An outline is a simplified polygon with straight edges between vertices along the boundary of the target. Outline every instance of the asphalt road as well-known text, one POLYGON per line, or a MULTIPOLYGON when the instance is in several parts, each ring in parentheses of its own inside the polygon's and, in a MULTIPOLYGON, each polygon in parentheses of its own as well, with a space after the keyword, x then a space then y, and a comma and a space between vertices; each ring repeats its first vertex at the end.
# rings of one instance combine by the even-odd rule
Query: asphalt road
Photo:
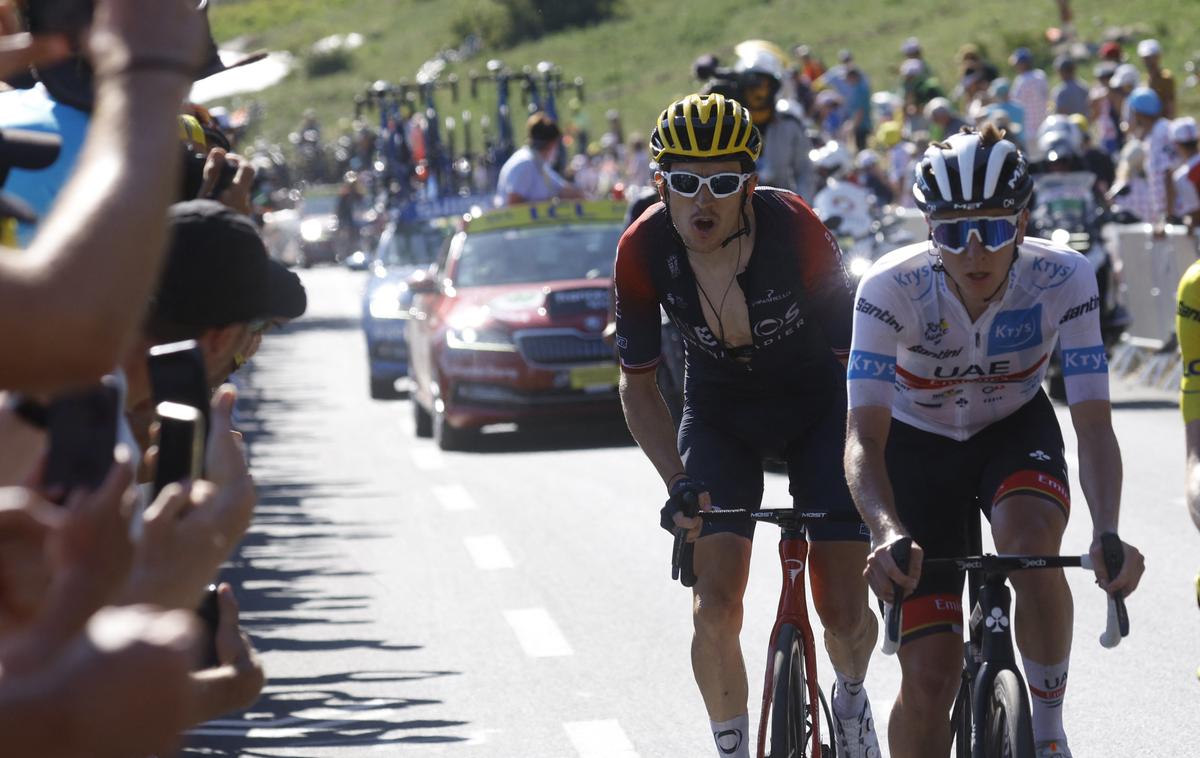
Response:
MULTIPOLYGON (((445 454, 413 434, 409 402, 369 400, 364 344, 357 318, 363 274, 318 268, 303 275, 311 299, 308 315, 268 339, 242 380, 239 419, 249 441, 261 498, 252 532, 223 577, 238 584, 245 625, 263 654, 271 682, 255 707, 198 729, 189 739, 188 755, 293 756, 412 755, 493 758, 674 758, 715 754, 689 664, 690 594, 669 580, 669 539, 656 525, 663 486, 620 424, 486 435, 478 451, 445 454)), ((1068 571, 1075 598, 1077 632, 1064 714, 1075 756, 1195 756, 1200 735, 1200 618, 1191 588, 1200 540, 1183 507, 1183 434, 1170 394, 1115 386, 1115 427, 1124 452, 1125 479, 1122 536, 1146 552, 1148 567, 1141 589, 1128 601, 1133 633, 1114 651, 1099 647, 1105 601, 1087 573, 1068 571)), ((772 526, 759 531, 742 637, 753 694, 759 689, 780 580, 772 526)), ((876 654, 867 683, 881 733, 898 684, 897 662, 876 654)), ((1090 523, 1075 479, 1076 503, 1063 550, 1083 553, 1090 540, 1090 523)), ((765 504, 787 505, 785 477, 769 474, 765 504)), ((1068 414, 1059 409, 1069 449, 1074 447, 1068 414)), ((826 662, 821 681, 833 681, 826 662)))

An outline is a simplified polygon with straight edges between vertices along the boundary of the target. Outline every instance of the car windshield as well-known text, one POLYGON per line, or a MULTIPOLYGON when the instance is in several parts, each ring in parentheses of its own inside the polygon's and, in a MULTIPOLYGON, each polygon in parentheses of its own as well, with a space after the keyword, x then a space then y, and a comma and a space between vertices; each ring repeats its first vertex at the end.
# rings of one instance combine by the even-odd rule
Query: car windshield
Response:
POLYGON ((456 287, 497 285, 575 279, 595 279, 611 277, 620 227, 615 224, 581 224, 534 228, 508 229, 469 234, 459 258, 454 277, 456 287))
POLYGON ((378 259, 386 266, 426 266, 435 260, 443 242, 453 228, 439 229, 425 225, 419 226, 397 226, 394 233, 384 239, 378 252, 378 259))
POLYGON ((315 194, 310 194, 304 196, 303 205, 303 216, 324 215, 328 215, 336 213, 337 203, 338 199, 336 195, 315 194))

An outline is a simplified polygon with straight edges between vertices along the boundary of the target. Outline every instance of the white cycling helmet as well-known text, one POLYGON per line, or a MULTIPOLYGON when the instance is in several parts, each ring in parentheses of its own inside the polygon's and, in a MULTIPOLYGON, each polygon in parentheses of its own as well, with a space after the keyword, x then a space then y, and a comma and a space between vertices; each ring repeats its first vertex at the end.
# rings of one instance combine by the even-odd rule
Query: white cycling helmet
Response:
POLYGON ((809 158, 818 170, 830 176, 840 177, 848 171, 853 163, 853 159, 849 152, 837 141, 831 140, 824 145, 809 152, 809 158))
POLYGON ((787 62, 787 56, 777 45, 765 40, 746 40, 735 46, 734 51, 737 59, 734 65, 734 70, 739 73, 755 73, 770 76, 778 82, 782 81, 786 72, 787 62))

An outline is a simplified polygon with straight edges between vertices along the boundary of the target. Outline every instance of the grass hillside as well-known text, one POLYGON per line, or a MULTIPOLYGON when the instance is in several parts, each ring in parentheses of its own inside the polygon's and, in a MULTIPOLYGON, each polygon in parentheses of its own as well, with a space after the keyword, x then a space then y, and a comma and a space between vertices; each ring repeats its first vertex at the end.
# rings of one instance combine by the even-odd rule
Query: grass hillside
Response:
MULTIPOLYGON (((1016 45, 1027 44, 1048 64, 1050 54, 1043 32, 1059 22, 1054 0, 995 3, 966 0, 698 0, 656 3, 626 0, 622 14, 610 22, 554 34, 507 50, 487 50, 447 70, 464 76, 471 70, 482 70, 488 58, 499 58, 515 69, 547 59, 560 65, 568 77, 582 76, 586 83, 584 117, 592 126, 593 139, 602 131, 606 109, 619 109, 627 131, 646 131, 661 108, 672 99, 697 88, 690 67, 697 55, 712 51, 731 64, 733 45, 746 38, 764 38, 787 48, 805 42, 829 65, 840 48, 851 48, 875 89, 894 88, 901 40, 913 34, 921 40, 928 61, 945 84, 952 85, 956 75, 954 56, 961 43, 974 42, 1008 75, 1007 55, 1016 45)), ((302 59, 312 42, 329 34, 358 32, 367 39, 345 70, 311 79, 302 65, 280 85, 254 96, 267 108, 262 131, 278 140, 298 122, 305 107, 315 107, 325 128, 349 124, 354 94, 374 79, 412 79, 421 63, 441 49, 460 45, 452 30, 456 19, 481 12, 490 0, 221 0, 212 11, 214 33, 221 42, 244 36, 251 47, 291 51, 302 59)), ((1110 27, 1126 28, 1134 40, 1153 35, 1163 43, 1165 64, 1178 78, 1181 112, 1200 116, 1200 89, 1186 86, 1185 61, 1200 57, 1200 2, 1189 0, 1072 0, 1078 37, 1097 42, 1110 27)), ((472 102, 464 86, 458 105, 451 105, 448 93, 439 97, 443 116, 467 109, 483 115, 494 111, 494 93, 481 91, 481 100, 472 102)), ((1090 63, 1080 70, 1090 79, 1090 63)))

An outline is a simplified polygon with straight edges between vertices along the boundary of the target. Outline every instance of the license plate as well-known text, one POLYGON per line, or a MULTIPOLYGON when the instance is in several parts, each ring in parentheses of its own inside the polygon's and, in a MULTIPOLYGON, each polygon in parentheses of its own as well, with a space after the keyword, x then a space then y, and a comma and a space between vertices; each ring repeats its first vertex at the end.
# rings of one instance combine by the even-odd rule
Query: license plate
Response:
POLYGON ((570 385, 572 389, 588 389, 607 388, 617 385, 619 378, 619 368, 614 364, 604 364, 602 365, 578 367, 570 369, 570 385))

